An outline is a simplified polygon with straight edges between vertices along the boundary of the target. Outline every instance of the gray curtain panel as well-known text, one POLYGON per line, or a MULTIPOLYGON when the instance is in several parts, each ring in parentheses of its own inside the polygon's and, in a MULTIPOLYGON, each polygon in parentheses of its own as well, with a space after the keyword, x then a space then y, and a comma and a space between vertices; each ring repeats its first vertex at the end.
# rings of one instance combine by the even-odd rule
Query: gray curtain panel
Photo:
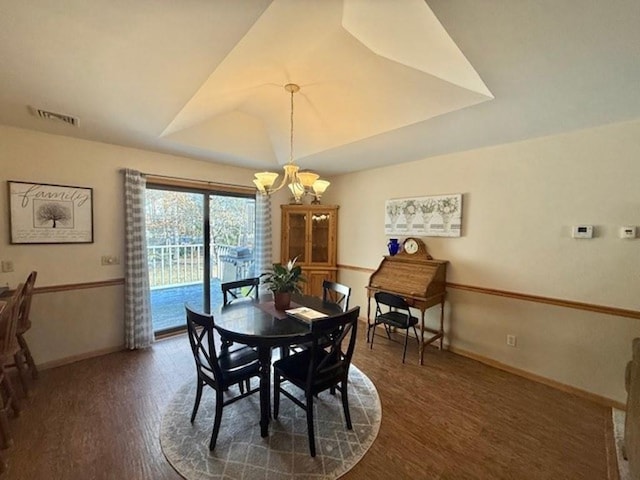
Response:
MULTIPOLYGON (((256 271, 254 275, 258 276, 263 273, 269 271, 272 264, 272 236, 271 213, 271 197, 261 194, 257 191, 256 196, 256 228, 255 267, 256 271)), ((259 291, 263 292, 267 290, 261 286, 259 291)))
POLYGON ((145 197, 146 181, 143 175, 139 172, 127 169, 125 173, 125 272, 125 346, 129 349, 136 349, 149 347, 154 340, 153 329, 150 308, 150 294, 147 255, 147 249, 145 219, 145 197))

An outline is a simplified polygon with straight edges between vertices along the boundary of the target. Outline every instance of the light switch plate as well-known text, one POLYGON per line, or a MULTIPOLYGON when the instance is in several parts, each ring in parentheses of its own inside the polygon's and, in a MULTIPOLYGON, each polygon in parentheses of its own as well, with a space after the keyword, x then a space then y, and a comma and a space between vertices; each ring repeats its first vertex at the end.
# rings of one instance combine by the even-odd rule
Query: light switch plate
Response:
POLYGON ((7 273, 15 271, 14 270, 14 266, 13 261, 6 260, 2 260, 4 261, 1 261, 1 270, 3 273, 7 273))
POLYGON ((572 237, 578 239, 589 239, 593 237, 593 225, 577 225, 572 227, 572 237))
POLYGON ((118 256, 108 255, 103 255, 101 258, 101 265, 105 266, 118 265, 120 264, 120 259, 118 256))
POLYGON ((636 238, 636 227, 634 226, 624 226, 620 227, 620 238, 627 239, 631 239, 636 238))

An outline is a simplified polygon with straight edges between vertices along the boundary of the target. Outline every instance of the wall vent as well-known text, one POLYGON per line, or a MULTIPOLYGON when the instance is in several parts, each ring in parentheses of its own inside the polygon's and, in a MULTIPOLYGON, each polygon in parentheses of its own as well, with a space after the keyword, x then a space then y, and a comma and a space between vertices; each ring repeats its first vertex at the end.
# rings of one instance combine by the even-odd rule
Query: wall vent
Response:
POLYGON ((34 107, 30 107, 31 112, 36 116, 43 119, 53 121, 66 123, 73 126, 77 127, 79 123, 79 118, 68 115, 40 109, 34 107))

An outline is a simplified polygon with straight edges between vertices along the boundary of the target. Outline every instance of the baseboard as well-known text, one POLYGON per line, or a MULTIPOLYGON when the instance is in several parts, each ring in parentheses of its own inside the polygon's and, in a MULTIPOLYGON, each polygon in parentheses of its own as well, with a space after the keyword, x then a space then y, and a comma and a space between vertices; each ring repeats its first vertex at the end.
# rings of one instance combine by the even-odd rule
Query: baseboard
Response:
POLYGON ((118 352, 124 350, 124 346, 120 346, 116 347, 111 347, 93 351, 60 359, 36 365, 39 370, 45 370, 62 366, 88 359, 101 356, 112 353, 118 352))
POLYGON ((610 413, 605 424, 604 434, 605 438, 605 446, 607 462, 607 480, 620 480, 619 468, 617 456, 616 444, 612 414, 610 413))
POLYGON ((528 379, 586 399, 603 406, 626 410, 626 405, 610 398, 594 394, 590 392, 538 375, 532 373, 503 363, 487 357, 459 348, 450 345, 448 348, 451 352, 480 362, 493 367, 528 379))

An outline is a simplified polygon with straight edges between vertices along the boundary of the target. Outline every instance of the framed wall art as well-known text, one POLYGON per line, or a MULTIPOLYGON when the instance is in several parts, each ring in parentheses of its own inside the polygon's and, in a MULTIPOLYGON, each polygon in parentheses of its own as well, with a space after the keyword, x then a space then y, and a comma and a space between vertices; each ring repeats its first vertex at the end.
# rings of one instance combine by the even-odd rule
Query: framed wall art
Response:
POLYGON ((459 237, 461 233, 462 213, 462 194, 453 194, 451 195, 429 196, 401 199, 395 199, 387 200, 385 206, 385 234, 392 235, 405 235, 459 237))
POLYGON ((12 181, 8 181, 9 206, 10 214, 10 240, 12 244, 93 243, 93 189, 81 187, 12 181))

